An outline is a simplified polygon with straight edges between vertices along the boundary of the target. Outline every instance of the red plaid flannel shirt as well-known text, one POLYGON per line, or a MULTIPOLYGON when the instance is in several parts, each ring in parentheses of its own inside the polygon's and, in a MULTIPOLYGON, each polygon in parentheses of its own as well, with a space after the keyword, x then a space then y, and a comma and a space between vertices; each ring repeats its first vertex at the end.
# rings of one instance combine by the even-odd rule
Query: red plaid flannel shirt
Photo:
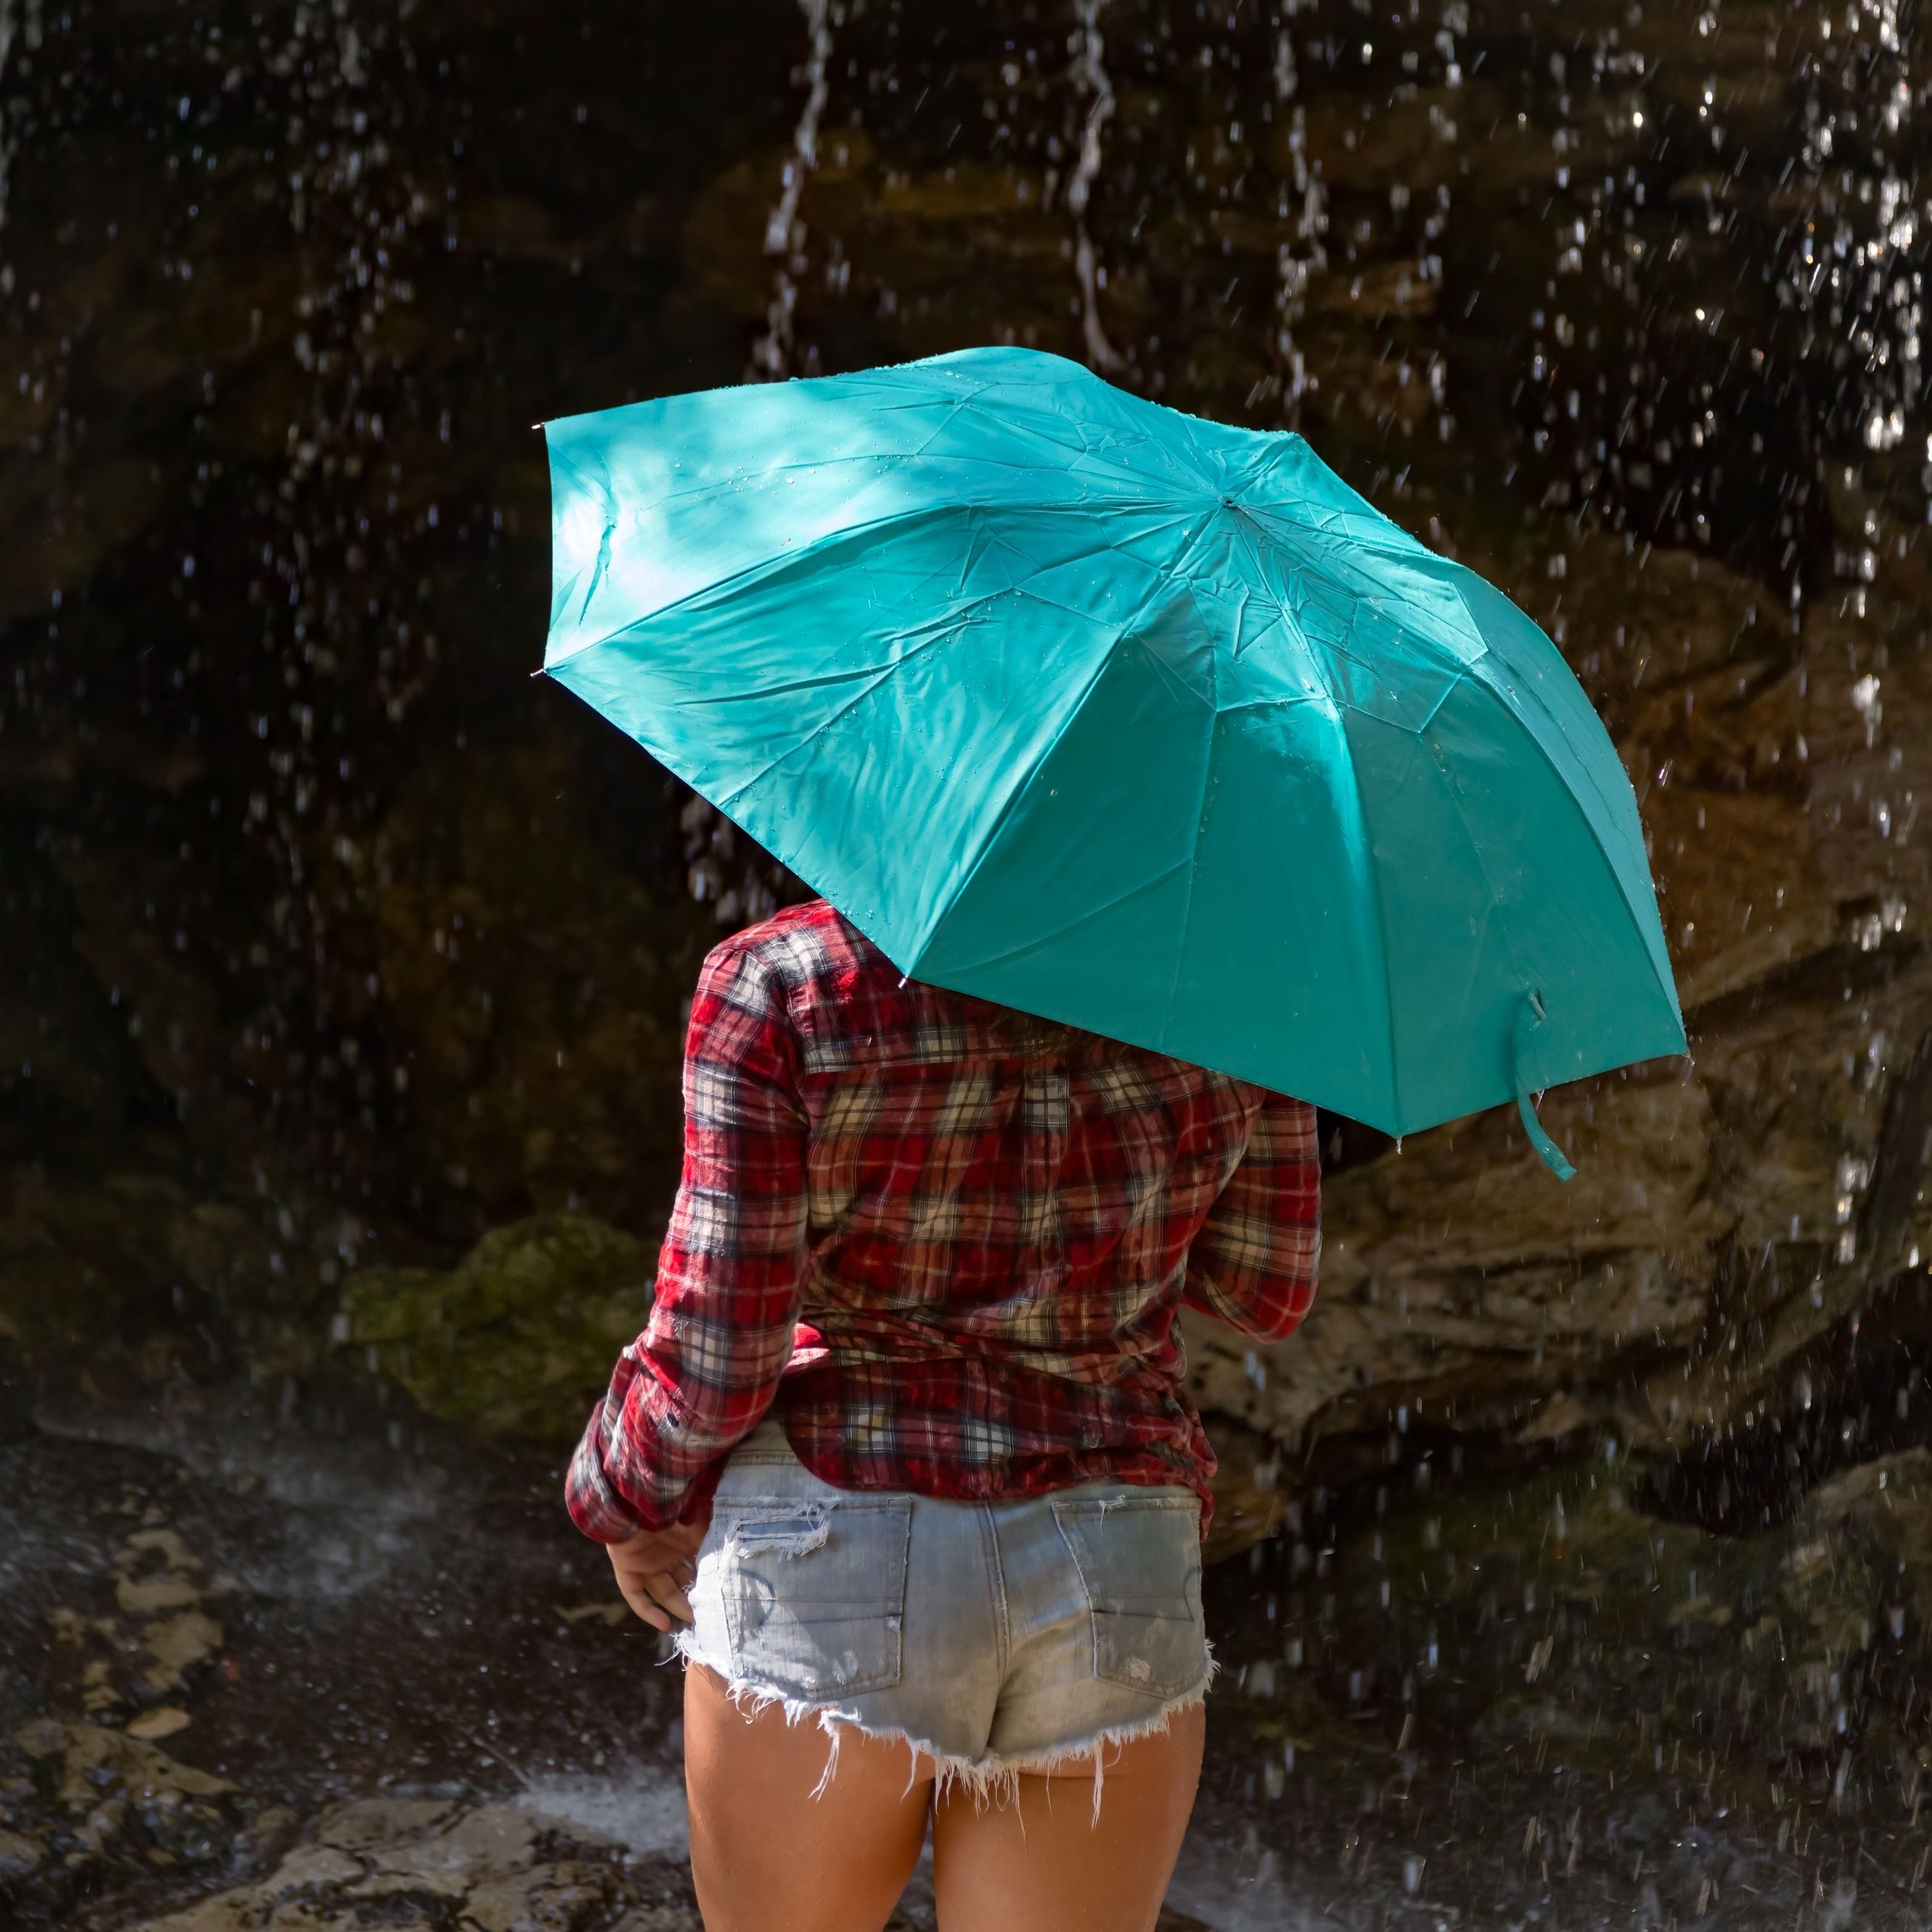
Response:
POLYGON ((788 910, 719 945, 705 961, 690 1019, 684 1078, 686 1158, 646 1330, 625 1352, 569 1468, 567 1502, 580 1528, 605 1542, 701 1514, 728 1454, 775 1406, 802 1462, 834 1486, 976 1500, 1019 1497, 1096 1480, 1192 1486, 1208 1508, 1214 1456, 1186 1393, 1175 1314, 1184 1301, 1261 1340, 1288 1335, 1311 1305, 1318 1258, 1319 1177, 1312 1108, 1242 1082, 901 977, 883 955, 823 901, 788 910))

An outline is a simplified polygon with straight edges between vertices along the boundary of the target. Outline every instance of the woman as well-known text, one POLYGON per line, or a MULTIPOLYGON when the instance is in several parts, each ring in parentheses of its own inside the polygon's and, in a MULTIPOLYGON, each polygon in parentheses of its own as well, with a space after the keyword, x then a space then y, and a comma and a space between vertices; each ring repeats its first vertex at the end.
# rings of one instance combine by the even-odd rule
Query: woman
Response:
POLYGON ((707 1932, 876 1932, 890 1916, 932 1827, 938 1910, 944 1932, 1126 1932, 1154 1924, 1196 1792, 1210 1662, 1202 1621, 1199 1551, 1214 1460, 1185 1390, 1175 1316, 1183 1301, 1263 1340, 1288 1335, 1311 1302, 1319 1238, 1312 1109, 1237 1080, 906 980, 845 920, 821 901, 788 910, 722 944, 706 960, 691 1016, 685 1074, 686 1160, 646 1330, 626 1352, 571 1467, 568 1503, 580 1529, 609 1545, 620 1588, 640 1617, 676 1636, 686 1661, 685 1736, 693 1874, 707 1932))

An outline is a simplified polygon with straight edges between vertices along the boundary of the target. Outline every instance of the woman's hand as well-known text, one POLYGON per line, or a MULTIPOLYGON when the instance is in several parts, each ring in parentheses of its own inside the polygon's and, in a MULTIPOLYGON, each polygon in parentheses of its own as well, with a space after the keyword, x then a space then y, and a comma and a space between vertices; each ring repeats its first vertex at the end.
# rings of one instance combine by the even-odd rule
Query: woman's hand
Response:
POLYGON ((696 1574, 694 1560, 707 1527, 707 1520, 640 1532, 621 1544, 607 1546, 618 1588, 626 1602, 640 1618, 660 1631, 668 1632, 673 1616, 687 1624, 693 1618, 686 1589, 696 1574))

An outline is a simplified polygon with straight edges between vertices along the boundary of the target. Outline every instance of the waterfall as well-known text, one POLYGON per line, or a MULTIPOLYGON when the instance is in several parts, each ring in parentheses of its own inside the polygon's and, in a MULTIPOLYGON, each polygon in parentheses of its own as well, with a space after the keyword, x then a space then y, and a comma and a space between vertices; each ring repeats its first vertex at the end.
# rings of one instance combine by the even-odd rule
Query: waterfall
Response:
MULTIPOLYGON (((1915 262, 1923 210, 1915 207, 1909 120, 1916 98, 1899 0, 1865 0, 1856 8, 1820 8, 1819 23, 1824 57, 1810 64, 1799 164, 1806 191, 1778 286, 1778 302, 1802 319, 1808 354, 1840 344, 1852 352, 1850 396, 1826 412, 1822 426, 1827 446, 1841 452, 1850 446, 1880 457, 1923 431, 1922 358, 1922 280, 1915 262)), ((1849 585, 1845 601, 1862 618, 1880 556, 1877 519, 1870 508, 1837 559, 1837 574, 1849 585)), ((1932 480, 1932 436, 1928 436, 1922 482, 1932 480)), ((1795 614, 1802 593, 1794 571, 1789 591, 1795 614)), ((1716 146, 1724 131, 1714 125, 1710 138, 1716 146)))
POLYGON ((1318 385, 1306 373, 1304 356, 1295 339, 1295 328, 1305 313, 1306 293, 1310 278, 1328 266, 1323 237, 1329 227, 1325 188, 1308 161, 1306 111, 1294 99, 1300 83, 1292 39, 1292 24, 1304 0, 1284 0, 1282 18, 1276 41, 1274 75, 1276 100, 1289 114, 1289 148, 1292 167, 1292 193, 1285 184, 1277 204, 1277 217, 1293 221, 1290 236, 1277 247, 1274 327, 1271 347, 1274 370, 1259 392, 1279 394, 1285 418, 1294 421, 1304 396, 1318 385))
POLYGON ((1100 274, 1085 215, 1102 160, 1102 130, 1116 106, 1111 82, 1102 60, 1103 40, 1096 22, 1105 0, 1075 0, 1080 31, 1074 36, 1076 54, 1073 77, 1082 92, 1091 97, 1082 134, 1078 158, 1066 189, 1066 205, 1075 222, 1075 266, 1080 292, 1083 338, 1088 359, 1096 369, 1111 373, 1125 367, 1125 359, 1107 338, 1099 314, 1098 294, 1100 274))
POLYGON ((766 310, 766 331, 754 344, 746 380, 777 380, 790 375, 796 350, 794 321, 798 274, 802 271, 804 230, 796 213, 806 176, 816 166, 818 128, 829 94, 828 68, 833 44, 828 22, 829 0, 800 0, 808 28, 808 59, 803 72, 807 98, 795 129, 791 152, 783 165, 780 196, 767 217, 764 244, 764 254, 782 261, 775 274, 772 298, 766 310))
MULTIPOLYGON (((4 86, 12 45, 17 35, 31 52, 41 45, 43 28, 43 0, 26 0, 22 14, 14 0, 0 0, 0 86, 4 86)), ((0 99, 0 230, 4 230, 6 223, 9 182, 14 134, 8 127, 4 99, 0 99)))

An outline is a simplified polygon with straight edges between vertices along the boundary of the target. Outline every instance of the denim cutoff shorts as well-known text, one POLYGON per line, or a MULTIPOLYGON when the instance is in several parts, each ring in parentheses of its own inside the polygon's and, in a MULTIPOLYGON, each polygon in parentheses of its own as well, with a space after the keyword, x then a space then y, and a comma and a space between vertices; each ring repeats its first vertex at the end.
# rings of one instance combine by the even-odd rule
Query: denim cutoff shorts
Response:
POLYGON ((956 1784, 980 1796, 1009 1789, 1018 1773, 1068 1771, 1091 1759, 1097 1808, 1106 1748, 1164 1730, 1174 1712, 1203 1700, 1214 1669, 1201 1606, 1200 1502, 1191 1490, 1102 1482, 1032 1498, 978 1503, 831 1486, 802 1465, 776 1420, 767 1420, 732 1455, 722 1478, 688 1594, 694 1621, 676 1637, 684 1658, 714 1670, 748 1712, 778 1705, 790 1722, 814 1719, 831 1740, 824 1782, 832 1775, 842 1729, 902 1742, 931 1761, 941 1790, 956 1784))

